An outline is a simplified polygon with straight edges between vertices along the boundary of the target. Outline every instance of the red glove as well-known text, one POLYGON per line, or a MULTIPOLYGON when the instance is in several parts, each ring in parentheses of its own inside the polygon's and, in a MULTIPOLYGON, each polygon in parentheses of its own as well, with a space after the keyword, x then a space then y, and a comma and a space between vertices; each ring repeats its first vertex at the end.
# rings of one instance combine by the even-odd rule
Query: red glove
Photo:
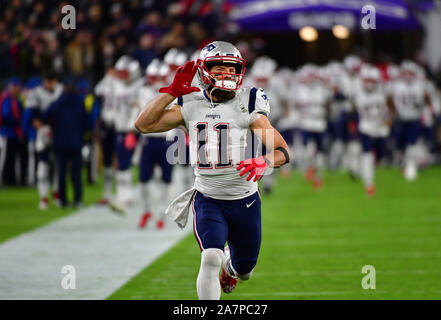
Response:
POLYGON ((133 132, 129 132, 125 137, 124 141, 124 145, 126 149, 131 150, 133 150, 136 146, 137 142, 135 134, 133 132))
POLYGON ((173 82, 167 87, 160 88, 159 91, 161 93, 168 93, 174 97, 178 97, 194 92, 201 90, 197 87, 191 87, 191 83, 198 68, 193 61, 188 61, 183 67, 179 67, 176 72, 173 82))
POLYGON ((260 157, 244 160, 240 162, 238 167, 237 168, 238 171, 241 170, 240 174, 238 175, 243 176, 247 173, 250 172, 249 176, 247 177, 247 181, 249 181, 255 176, 254 180, 253 181, 255 182, 261 179, 265 170, 269 168, 270 164, 269 160, 267 159, 263 156, 260 157))

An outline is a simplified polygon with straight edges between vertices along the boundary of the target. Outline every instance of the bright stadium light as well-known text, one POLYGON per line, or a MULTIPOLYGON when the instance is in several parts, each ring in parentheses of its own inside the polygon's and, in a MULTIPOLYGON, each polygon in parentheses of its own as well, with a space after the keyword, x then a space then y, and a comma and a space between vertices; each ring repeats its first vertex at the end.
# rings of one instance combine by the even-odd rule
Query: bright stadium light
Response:
POLYGON ((334 25, 332 29, 332 32, 335 37, 339 39, 346 39, 349 37, 350 33, 349 29, 346 26, 342 25, 334 25))
POLYGON ((318 33, 316 29, 312 27, 308 26, 304 26, 306 27, 302 27, 299 31, 299 34, 302 40, 308 42, 312 42, 318 39, 318 33))

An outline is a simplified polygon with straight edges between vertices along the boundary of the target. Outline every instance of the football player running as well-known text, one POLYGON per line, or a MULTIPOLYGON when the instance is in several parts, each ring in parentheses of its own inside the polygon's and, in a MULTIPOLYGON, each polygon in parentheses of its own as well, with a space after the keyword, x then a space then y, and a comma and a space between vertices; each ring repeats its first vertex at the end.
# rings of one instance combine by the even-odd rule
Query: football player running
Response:
POLYGON ((132 163, 132 158, 137 142, 135 133, 133 128, 133 124, 138 112, 136 105, 136 94, 143 83, 143 79, 141 79, 141 70, 138 61, 134 60, 128 60, 126 65, 119 70, 119 75, 120 81, 116 82, 113 91, 115 107, 114 116, 116 137, 115 150, 118 162, 118 169, 116 175, 116 199, 109 202, 109 205, 114 211, 120 213, 125 213, 127 208, 131 206, 133 200, 132 181, 132 173, 131 169, 132 163))
MULTIPOLYGON (((258 87, 264 90, 268 98, 275 104, 276 108, 272 108, 269 118, 273 126, 276 127, 283 136, 283 133, 278 126, 279 120, 283 117, 283 113, 280 92, 275 90, 279 84, 275 82, 275 75, 277 67, 278 67, 276 61, 269 57, 265 56, 261 56, 254 61, 253 66, 250 70, 249 76, 245 78, 245 86, 250 87, 258 87)), ((272 174, 266 176, 262 183, 263 194, 270 194, 271 191, 275 183, 275 172, 272 174)), ((258 141, 256 141, 255 145, 258 145, 258 141)), ((284 136, 285 141, 288 140, 284 136)), ((263 149, 262 152, 266 152, 263 149)))
POLYGON ((417 141, 421 135, 422 127, 421 121, 425 105, 431 105, 432 103, 429 95, 426 89, 425 82, 420 75, 421 71, 418 65, 410 61, 404 61, 401 65, 400 77, 393 82, 390 89, 393 103, 397 113, 397 123, 396 128, 399 148, 404 151, 404 175, 406 180, 411 181, 416 179, 418 171, 418 160, 420 157, 417 141))
POLYGON ((290 161, 290 150, 279 132, 273 128, 267 117, 270 110, 269 102, 263 90, 255 88, 241 88, 245 71, 245 61, 236 47, 227 42, 216 41, 207 45, 201 52, 197 62, 190 61, 178 70, 170 86, 158 90, 161 94, 148 103, 135 122, 135 126, 141 133, 163 132, 182 125, 187 128, 190 138, 190 158, 196 176, 194 187, 184 193, 174 200, 167 210, 169 216, 182 227, 186 224, 190 206, 194 217, 193 223, 194 233, 201 250, 201 262, 196 284, 199 299, 220 299, 221 289, 227 294, 235 288, 238 278, 248 280, 257 262, 261 241, 261 206, 257 183, 260 178, 274 167, 280 167, 290 161), (248 129, 257 135, 267 147, 267 154, 259 157, 243 160, 248 129), (191 86, 192 80, 197 71, 201 88, 191 86), (178 102, 170 108, 165 109, 176 97, 178 102), (219 281, 219 272, 222 266, 222 273, 219 281))
POLYGON ((102 99, 102 105, 100 113, 100 118, 98 122, 96 131, 99 132, 99 138, 102 150, 103 158, 103 169, 104 173, 103 182, 103 193, 98 204, 107 205, 112 198, 112 193, 114 176, 113 161, 115 154, 116 135, 115 130, 115 111, 116 107, 115 98, 115 89, 118 85, 118 82, 122 82, 121 76, 124 72, 130 62, 130 58, 124 55, 117 60, 114 68, 109 69, 104 77, 97 84, 94 91, 96 95, 102 99))
POLYGON ((300 115, 301 119, 300 124, 303 135, 303 140, 306 156, 306 161, 307 166, 305 174, 306 179, 312 182, 314 188, 319 189, 322 185, 322 178, 325 167, 325 159, 323 143, 324 138, 327 127, 327 121, 329 110, 329 105, 331 97, 331 92, 324 84, 320 76, 318 67, 313 65, 305 65, 299 72, 299 81, 296 92, 295 102, 297 107, 300 111, 300 115))
MULTIPOLYGON (((156 165, 160 166, 162 174, 161 179, 156 186, 160 191, 161 199, 166 199, 170 192, 170 188, 172 177, 173 165, 167 161, 166 154, 169 143, 166 138, 167 133, 154 133, 142 136, 140 139, 141 147, 141 155, 139 167, 139 178, 141 189, 141 195, 143 206, 143 212, 139 224, 139 228, 145 228, 148 222, 152 217, 156 216, 156 228, 161 230, 164 226, 164 222, 162 216, 165 211, 164 203, 161 203, 156 214, 153 213, 152 206, 153 198, 149 191, 149 184, 154 174, 154 169, 156 165)), ((136 103, 140 108, 142 101, 148 101, 154 98, 158 89, 166 84, 166 78, 169 72, 169 67, 155 58, 147 67, 145 81, 144 85, 139 90, 136 103)))
POLYGON ((359 130, 363 153, 360 160, 360 172, 365 188, 366 195, 373 196, 375 193, 374 177, 375 173, 375 162, 380 160, 385 152, 385 147, 386 139, 390 133, 391 119, 394 112, 393 106, 387 96, 381 81, 381 75, 379 69, 372 65, 365 64, 362 68, 360 74, 359 88, 353 98, 353 102, 359 115, 359 130))

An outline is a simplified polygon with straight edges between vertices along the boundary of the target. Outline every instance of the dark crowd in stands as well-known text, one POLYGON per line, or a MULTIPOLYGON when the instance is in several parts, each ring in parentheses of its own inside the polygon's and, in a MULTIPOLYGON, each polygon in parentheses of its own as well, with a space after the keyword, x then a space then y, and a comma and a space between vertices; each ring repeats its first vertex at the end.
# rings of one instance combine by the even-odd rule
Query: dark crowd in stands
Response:
POLYGON ((1 0, 0 5, 0 87, 3 88, 10 77, 14 75, 25 81, 33 76, 39 76, 47 70, 54 70, 59 76, 68 74, 80 78, 85 78, 94 83, 102 77, 108 67, 112 66, 119 57, 127 53, 139 61, 143 69, 156 57, 161 57, 172 47, 186 51, 189 55, 216 37, 221 37, 223 16, 230 8, 221 1, 180 0, 176 1, 164 0, 137 0, 129 1, 111 0, 107 1, 95 0, 74 0, 70 1, 48 0, 1 0), (76 23, 74 31, 63 29, 61 21, 67 14, 62 14, 62 8, 68 4, 75 8, 76 23))

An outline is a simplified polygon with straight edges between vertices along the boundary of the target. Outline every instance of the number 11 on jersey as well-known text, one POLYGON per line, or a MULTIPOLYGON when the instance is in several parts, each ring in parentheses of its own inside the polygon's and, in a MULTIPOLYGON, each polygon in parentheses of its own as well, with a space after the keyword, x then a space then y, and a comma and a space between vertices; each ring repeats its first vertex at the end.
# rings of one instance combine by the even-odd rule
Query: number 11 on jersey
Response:
MULTIPOLYGON (((229 123, 224 122, 220 122, 213 126, 213 130, 217 132, 217 140, 215 143, 217 144, 216 148, 210 148, 211 150, 213 149, 217 150, 217 161, 214 162, 214 169, 221 169, 226 168, 234 166, 231 159, 229 144, 230 144, 230 134, 229 123)), ((213 164, 208 159, 208 145, 215 142, 209 141, 208 136, 209 124, 206 122, 199 122, 196 124, 197 136, 197 165, 199 169, 213 169, 213 164)))

